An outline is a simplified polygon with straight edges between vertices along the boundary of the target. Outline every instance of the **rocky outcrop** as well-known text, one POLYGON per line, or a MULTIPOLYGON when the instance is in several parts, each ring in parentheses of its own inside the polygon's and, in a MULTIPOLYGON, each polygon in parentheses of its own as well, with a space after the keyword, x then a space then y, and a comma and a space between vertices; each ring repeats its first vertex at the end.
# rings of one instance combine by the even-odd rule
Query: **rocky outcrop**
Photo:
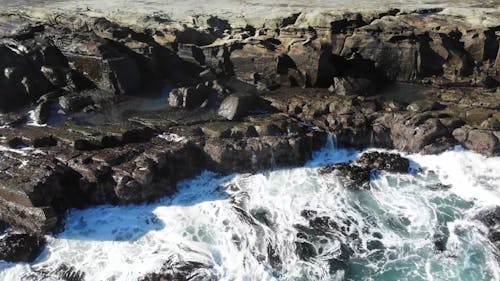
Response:
MULTIPOLYGON (((106 92, 135 95, 153 88, 161 88, 165 78, 175 86, 191 88, 202 81, 207 72, 219 77, 235 77, 262 90, 273 90, 282 86, 324 87, 342 95, 372 95, 388 81, 415 82, 429 82, 440 85, 476 85, 481 83, 492 88, 499 79, 497 63, 498 45, 497 26, 478 27, 461 18, 448 17, 437 10, 403 12, 396 9, 381 14, 346 13, 327 17, 323 20, 310 21, 306 14, 299 20, 275 29, 268 27, 258 29, 250 26, 243 29, 225 25, 225 30, 214 29, 208 19, 205 26, 182 27, 167 23, 154 25, 152 30, 143 30, 116 23, 101 17, 93 17, 82 14, 77 18, 61 13, 54 24, 26 18, 26 28, 4 34, 2 51, 5 89, 6 100, 3 111, 27 105, 49 90, 62 89, 77 91, 97 87, 106 92)), ((175 90, 173 96, 193 96, 193 90, 175 90)), ((172 98, 171 105, 182 104, 172 98)))
POLYGON ((168 102, 171 107, 178 108, 184 108, 193 109, 199 107, 206 102, 210 95, 213 90, 212 88, 201 84, 194 87, 181 88, 173 89, 169 95, 168 102))
POLYGON ((324 167, 319 170, 320 174, 333 174, 340 177, 344 186, 358 189, 360 188, 369 189, 369 182, 371 178, 371 174, 373 170, 377 170, 390 172, 405 173, 409 172, 409 160, 398 154, 381 152, 375 152, 363 153, 353 164, 341 164, 324 167))
POLYGON ((487 226, 488 230, 487 236, 496 248, 500 250, 500 207, 496 207, 491 209, 481 211, 475 218, 480 221, 487 226))
POLYGON ((496 155, 500 152, 498 147, 499 143, 496 122, 498 118, 499 102, 499 92, 486 92, 480 89, 440 89, 428 88, 417 101, 405 106, 404 102, 389 100, 383 96, 365 97, 359 97, 331 95, 327 90, 309 89, 278 91, 268 94, 264 97, 275 108, 292 116, 336 134, 338 145, 345 147, 380 147, 413 152, 438 153, 451 148, 456 145, 461 145, 475 151, 489 155, 496 155))
POLYGON ((216 276, 211 270, 212 266, 204 264, 199 262, 191 261, 167 261, 159 272, 151 273, 139 279, 141 281, 162 281, 167 280, 172 281, 195 280, 215 280, 216 276))
MULTIPOLYGON (((499 56, 499 27, 493 24, 477 25, 463 17, 449 17, 438 9, 404 11, 394 9, 379 13, 298 13, 260 26, 235 24, 221 17, 195 17, 192 22, 181 24, 155 16, 148 16, 133 24, 114 17, 113 21, 82 10, 78 13, 62 13, 54 17, 8 14, 0 16, 0 125, 0 220, 31 233, 42 234, 56 230, 68 209, 106 203, 123 204, 150 201, 175 192, 177 182, 207 169, 223 173, 247 172, 301 165, 310 158, 312 151, 324 144, 326 132, 334 133, 340 147, 381 147, 411 152, 438 153, 457 145, 488 155, 498 155, 500 151, 499 56), (384 94, 384 88, 394 82, 425 83, 429 89, 418 94, 406 93, 402 100, 384 94), (153 100, 156 104, 151 109, 144 105, 153 100)), ((321 173, 337 173, 347 186, 367 188, 373 169, 407 173, 409 161, 396 154, 372 152, 361 156, 358 162, 324 168, 321 173)), ((301 259, 308 260, 318 254, 306 238, 300 238, 295 245, 301 259)), ((335 226, 326 219, 318 217, 311 220, 310 230, 335 226)), ((339 266, 349 258, 349 251, 331 260, 331 267, 339 266)), ((180 273, 166 278, 185 278, 182 267, 180 273)), ((152 280, 161 280, 167 275, 151 275, 152 280)), ((375 240, 369 247, 374 250, 381 244, 375 240)))
POLYGON ((195 175, 205 169, 215 170, 225 173, 254 171, 276 167, 300 165, 310 158, 311 152, 324 142, 324 135, 305 133, 307 129, 280 115, 263 115, 235 123, 224 121, 213 122, 205 120, 200 130, 199 125, 165 126, 171 132, 155 132, 151 128, 128 123, 103 126, 69 126, 41 128, 2 129, 3 141, 15 149, 4 150, 0 156, 2 163, 0 190, 1 209, 0 218, 15 226, 37 233, 44 233, 57 227, 68 208, 81 208, 91 205, 106 203, 122 204, 149 201, 175 192, 177 182, 195 175), (54 139, 53 145, 46 145, 40 153, 31 153, 46 138, 54 139), (27 147, 24 151, 18 147, 27 147))
POLYGON ((248 114, 250 110, 254 109, 256 107, 258 98, 257 96, 251 93, 235 93, 225 98, 222 102, 218 110, 218 114, 223 117, 229 120, 236 120, 240 119, 248 114))
POLYGON ((37 236, 24 233, 18 233, 12 232, 4 235, 0 238, 0 259, 9 262, 31 262, 35 260, 41 252, 45 246, 45 242, 44 238, 37 236))
POLYGON ((362 167, 366 167, 371 169, 382 170, 390 172, 407 173, 410 167, 409 159, 405 158, 398 154, 394 153, 376 152, 370 152, 364 153, 357 159, 356 163, 362 167))
POLYGON ((0 221, 0 235, 3 235, 8 228, 10 227, 6 222, 2 221, 0 221))
POLYGON ((338 164, 340 165, 331 166, 320 169, 320 174, 333 174, 341 178, 343 185, 348 188, 358 189, 360 188, 365 189, 369 189, 369 183, 371 176, 371 169, 367 167, 357 166, 359 165, 342 164, 338 164))

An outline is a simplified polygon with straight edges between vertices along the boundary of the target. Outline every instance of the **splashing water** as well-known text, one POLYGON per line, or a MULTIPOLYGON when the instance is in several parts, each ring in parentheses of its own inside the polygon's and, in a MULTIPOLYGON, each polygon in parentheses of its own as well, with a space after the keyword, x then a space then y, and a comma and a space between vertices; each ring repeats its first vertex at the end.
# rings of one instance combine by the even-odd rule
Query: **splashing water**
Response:
POLYGON ((86 280, 136 280, 147 273, 159 270, 166 262, 173 263, 183 261, 195 262, 206 266, 205 280, 500 280, 500 271, 497 251, 486 237, 487 228, 474 218, 481 210, 494 206, 500 202, 500 158, 487 158, 471 152, 458 149, 433 156, 407 155, 413 161, 411 174, 376 173, 373 177, 369 190, 353 190, 345 188, 334 175, 319 175, 318 166, 354 160, 361 151, 334 148, 331 141, 329 146, 317 152, 306 167, 263 172, 253 175, 234 175, 222 177, 206 171, 196 178, 182 182, 176 195, 151 204, 128 206, 102 206, 70 212, 64 232, 54 237, 48 236, 48 246, 42 255, 33 264, 18 264, 0 263, 0 280, 58 280, 57 269, 63 264, 84 272, 86 280))

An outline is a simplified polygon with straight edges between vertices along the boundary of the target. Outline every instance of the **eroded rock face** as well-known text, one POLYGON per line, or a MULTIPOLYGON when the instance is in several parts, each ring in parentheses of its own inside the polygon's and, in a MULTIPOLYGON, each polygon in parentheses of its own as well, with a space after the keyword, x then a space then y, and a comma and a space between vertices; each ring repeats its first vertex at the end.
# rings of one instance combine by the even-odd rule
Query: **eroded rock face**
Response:
POLYGON ((25 106, 36 100, 42 95, 51 89, 49 81, 43 76, 42 72, 31 64, 28 54, 21 51, 24 46, 18 46, 10 44, 0 43, 0 83, 1 87, 0 94, 0 111, 4 112, 14 110, 20 107, 25 106))
POLYGON ((327 90, 311 89, 276 91, 265 96, 272 106, 287 114, 336 134, 338 145, 346 147, 377 147, 392 148, 411 152, 438 153, 449 149, 458 144, 475 151, 489 155, 496 155, 500 152, 498 146, 498 128, 497 130, 499 92, 486 92, 480 89, 431 89, 423 94, 419 101, 413 102, 406 106, 404 103, 386 100, 383 96, 366 97, 358 96, 344 96, 332 95, 327 90))
MULTIPOLYGON (((344 95, 371 95, 388 81, 417 82, 431 82, 435 84, 484 85, 493 89, 498 83, 498 27, 480 27, 460 18, 447 17, 439 12, 439 8, 422 11, 404 12, 393 10, 381 13, 347 13, 314 20, 307 14, 296 14, 275 27, 258 28, 250 26, 241 29, 225 23, 214 28, 211 20, 193 23, 201 26, 181 26, 165 22, 155 23, 147 32, 100 17, 92 17, 84 14, 74 17, 69 14, 60 14, 56 24, 26 19, 25 27, 5 33, 0 52, 3 63, 0 68, 4 73, 2 79, 4 102, 2 111, 12 110, 29 104, 48 91, 56 89, 83 90, 94 87, 116 94, 140 95, 148 89, 161 87, 166 77, 174 86, 191 88, 203 81, 204 73, 213 73, 216 77, 235 77, 264 91, 286 86, 317 87, 332 87, 332 91, 344 95)), ((187 96, 194 98, 193 106, 197 105, 204 95, 195 95, 193 90, 175 91, 181 98, 170 100, 173 106, 187 106, 182 101, 187 96)), ((218 21, 226 22, 222 17, 218 21)))
MULTIPOLYGON (((325 140, 325 132, 335 133, 339 146, 361 148, 374 146, 414 152, 439 153, 458 144, 487 155, 497 155, 500 149, 498 84, 499 72, 498 26, 479 26, 459 17, 447 17, 437 10, 405 11, 393 10, 377 13, 294 14, 284 19, 261 26, 239 25, 218 17, 198 17, 183 25, 156 17, 147 17, 133 24, 92 16, 86 12, 58 14, 56 21, 24 15, 21 20, 5 14, 14 27, 0 25, 0 111, 9 113, 0 115, 0 219, 16 227, 40 234, 55 229, 68 208, 80 208, 103 203, 121 204, 143 202, 174 193, 179 180, 191 177, 206 168, 224 173, 255 171, 286 166, 302 165, 325 140), (378 95, 383 87, 393 81, 425 83, 434 86, 416 100, 400 101, 378 95), (172 109, 144 113, 132 95, 144 98, 150 93, 173 88, 167 101, 172 109), (26 126, 28 109, 32 109, 36 123, 48 123, 55 111, 67 118, 62 124, 39 127, 26 126), (131 106, 123 108, 120 104, 133 101, 131 106)), ((402 173, 408 171, 408 161, 396 155, 380 153, 364 154, 357 163, 330 168, 357 186, 364 186, 369 181, 372 168, 402 173)), ((305 260, 314 256, 314 251, 304 241, 296 247, 305 260)))
MULTIPOLYGON (((324 135, 307 133, 308 129, 278 114, 271 114, 247 118, 239 122, 211 121, 212 115, 191 125, 173 125, 168 120, 156 119, 166 124, 153 129, 132 123, 92 126, 29 127, 17 129, 1 128, 2 141, 15 149, 2 151, 2 168, 0 190, 0 218, 17 227, 37 233, 45 233, 57 227, 68 208, 83 208, 91 205, 107 203, 122 204, 149 201, 175 193, 177 181, 192 177, 206 169, 227 173, 238 172, 249 172, 276 167, 300 165, 310 158, 312 151, 324 143, 324 135), (43 150, 35 155, 31 150, 36 147, 43 150), (154 130, 171 130, 163 132, 154 130)), ((177 117, 173 111, 173 116, 181 122, 183 117, 177 117)))

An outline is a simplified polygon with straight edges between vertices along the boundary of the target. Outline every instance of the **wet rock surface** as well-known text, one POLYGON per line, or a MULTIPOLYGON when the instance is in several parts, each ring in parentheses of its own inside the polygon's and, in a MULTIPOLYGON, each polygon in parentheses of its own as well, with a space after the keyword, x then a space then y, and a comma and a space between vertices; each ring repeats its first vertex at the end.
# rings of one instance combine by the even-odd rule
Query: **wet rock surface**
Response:
POLYGON ((333 174, 339 176, 346 187, 351 188, 358 189, 360 188, 369 189, 369 184, 373 170, 392 172, 405 173, 409 172, 409 160, 396 153, 374 152, 368 152, 361 155, 354 163, 346 164, 341 164, 324 167, 319 170, 319 174, 333 174))
POLYGON ((23 233, 10 232, 4 235, 0 239, 0 260, 11 262, 31 262, 35 260, 41 252, 45 244, 44 238, 34 235, 23 233))
MULTIPOLYGON (((477 24, 464 17, 449 16, 440 9, 392 10, 377 13, 296 13, 266 25, 238 24, 232 19, 196 17, 192 22, 177 22, 156 17, 145 17, 133 23, 117 16, 101 17, 99 13, 28 14, 0 13, 0 219, 15 227, 38 235, 53 231, 62 225, 65 212, 71 208, 83 208, 102 203, 123 204, 145 202, 176 193, 176 183, 207 169, 223 173, 248 172, 305 164, 314 150, 324 145, 326 133, 334 133, 339 146, 361 148, 376 147, 423 153, 439 153, 458 145, 489 156, 500 154, 500 74, 499 25, 490 19, 496 14, 486 14, 483 24, 477 24), (392 83, 407 83, 397 98, 383 94, 392 83), (412 83, 426 85, 418 95, 411 91, 412 83)), ((355 163, 322 168, 321 173, 337 173, 349 187, 368 187, 373 170, 406 173, 410 162, 398 154, 371 152, 363 154, 355 163)), ((181 263, 165 266, 164 273, 148 276, 146 280, 187 280, 206 277, 204 264, 181 263)), ((314 216, 296 243, 298 255, 305 261, 321 253, 308 242, 312 232, 337 228, 329 219, 314 216)), ((19 261, 30 261, 43 243, 29 234, 17 236, 15 246, 0 248, 19 261)), ((331 268, 341 268, 349 258, 348 247, 330 262, 331 268)), ((76 280, 81 279, 78 272, 63 268, 61 272, 76 280)), ((373 239, 368 250, 383 248, 379 240, 373 239)), ((436 248, 441 251, 446 243, 436 234, 436 248)), ((495 229, 490 236, 497 242, 495 229)), ((274 249, 268 249, 271 261, 274 249)))
POLYGON ((7 225, 9 224, 3 221, 0 221, 0 235, 4 234, 6 230, 11 226, 7 225))
POLYGON ((361 157, 356 161, 358 165, 372 169, 382 170, 392 172, 407 173, 409 169, 410 164, 408 159, 403 157, 400 155, 395 153, 375 152, 369 152, 361 155, 361 157))
POLYGON ((140 279, 140 281, 170 281, 205 280, 217 280, 215 276, 210 272, 211 267, 202 263, 190 261, 170 261, 166 262, 162 269, 157 273, 151 273, 147 275, 140 279))
POLYGON ((487 92, 478 88, 438 88, 430 87, 422 93, 422 100, 428 100, 431 104, 439 103, 438 107, 419 112, 400 106, 401 102, 387 100, 383 94, 371 97, 354 97, 331 95, 326 90, 316 89, 298 89, 282 91, 266 94, 264 98, 270 102, 272 106, 294 117, 319 127, 327 131, 335 133, 338 145, 345 147, 381 147, 411 152, 438 153, 449 149, 457 145, 461 145, 467 148, 490 156, 497 155, 499 151, 498 131, 495 127, 499 109, 500 92, 487 92))
POLYGON ((486 210, 481 211, 477 216, 476 214, 476 219, 483 223, 483 224, 487 226, 488 230, 488 237, 493 244, 497 249, 500 249, 500 207, 497 207, 486 210))

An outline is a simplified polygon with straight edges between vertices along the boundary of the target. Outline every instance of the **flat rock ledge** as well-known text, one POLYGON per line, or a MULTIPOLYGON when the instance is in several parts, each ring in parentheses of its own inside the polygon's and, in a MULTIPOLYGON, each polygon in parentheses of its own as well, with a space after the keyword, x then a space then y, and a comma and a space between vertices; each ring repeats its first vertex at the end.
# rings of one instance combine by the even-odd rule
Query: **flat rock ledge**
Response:
MULTIPOLYGON (((70 1, 63 1, 62 8, 47 12, 47 6, 21 4, 0 15, 0 230, 5 224, 36 236, 60 230, 67 210, 106 203, 126 204, 152 201, 160 197, 175 194, 178 181, 192 177, 206 169, 225 174, 303 165, 326 141, 327 134, 335 134, 338 146, 359 148, 380 147, 415 153, 440 153, 458 145, 488 156, 500 154, 500 17, 497 8, 480 8, 474 17, 461 10, 422 6, 355 12, 303 12, 287 9, 266 23, 247 16, 243 22, 217 14, 197 16, 190 21, 172 15, 125 12, 119 17, 91 8, 75 10, 70 1), (403 85, 395 96, 386 93, 396 85, 403 85)), ((369 154, 356 165, 329 167, 364 184, 373 168, 397 172, 407 170, 407 162, 396 155, 369 154)), ((186 268, 207 269, 189 263, 186 268)), ((160 275, 152 275, 149 280, 162 280, 160 275)), ((63 268, 69 274, 79 274, 63 268)))

